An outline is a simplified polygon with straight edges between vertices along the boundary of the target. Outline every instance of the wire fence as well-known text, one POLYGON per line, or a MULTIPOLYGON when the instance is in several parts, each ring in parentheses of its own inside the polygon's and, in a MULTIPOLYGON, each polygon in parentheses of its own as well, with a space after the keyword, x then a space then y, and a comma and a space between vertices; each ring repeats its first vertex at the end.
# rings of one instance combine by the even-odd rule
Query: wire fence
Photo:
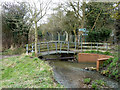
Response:
POLYGON ((105 38, 105 40, 99 39, 98 40, 96 36, 96 39, 93 40, 91 37, 91 39, 86 35, 79 35, 81 36, 77 35, 68 35, 68 36, 64 34, 65 35, 51 34, 45 34, 47 35, 40 36, 38 40, 39 42, 43 42, 54 41, 63 41, 76 42, 96 42, 105 43, 105 42, 113 44, 115 43, 115 40, 111 37, 106 40, 105 38))

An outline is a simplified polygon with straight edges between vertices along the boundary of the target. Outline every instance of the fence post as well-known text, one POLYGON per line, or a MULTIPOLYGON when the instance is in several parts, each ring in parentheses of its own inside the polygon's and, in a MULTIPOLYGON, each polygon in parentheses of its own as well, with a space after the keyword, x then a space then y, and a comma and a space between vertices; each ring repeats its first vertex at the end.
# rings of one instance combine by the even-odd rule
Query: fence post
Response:
POLYGON ((85 38, 85 43, 86 41, 86 29, 85 32, 85 36, 84 34, 85 38))
POLYGON ((82 36, 81 38, 81 53, 82 51, 82 36))
POLYGON ((69 52, 69 40, 68 42, 68 54, 69 52))
POLYGON ((79 48, 79 44, 81 36, 78 35, 78 50, 79 48))
POLYGON ((28 54, 28 44, 26 44, 26 54, 28 54))
POLYGON ((39 45, 39 49, 38 47, 39 51, 39 55, 40 53, 40 42, 39 45))
POLYGON ((62 43, 61 41, 60 46, 60 52, 61 54, 62 43))
POLYGON ((49 46, 48 41, 47 44, 48 54, 49 56, 49 46))
POLYGON ((106 52, 108 49, 108 43, 106 43, 106 52))
POLYGON ((91 43, 91 51, 92 49, 92 41, 91 43))
POLYGON ((57 52, 57 42, 55 42, 56 50, 56 54, 57 52))
POLYGON ((75 51, 76 49, 76 40, 75 42, 75 51))
POLYGON ((97 52, 98 50, 98 41, 97 43, 97 52))
POLYGON ((32 53, 35 51, 33 50, 34 46, 32 42, 32 52, 31 50, 32 53))

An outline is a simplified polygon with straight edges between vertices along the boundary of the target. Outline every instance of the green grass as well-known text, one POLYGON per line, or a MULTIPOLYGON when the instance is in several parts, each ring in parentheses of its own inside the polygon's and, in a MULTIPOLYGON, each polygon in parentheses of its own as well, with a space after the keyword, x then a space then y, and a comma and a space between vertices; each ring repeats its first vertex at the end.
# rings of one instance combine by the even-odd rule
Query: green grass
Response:
POLYGON ((0 54, 3 55, 19 55, 26 52, 25 48, 21 47, 15 49, 14 50, 10 49, 5 50, 1 53, 0 54))
POLYGON ((35 57, 22 55, 21 56, 11 57, 7 58, 2 60, 2 65, 3 65, 1 69, 2 71, 2 79, 0 79, 1 82, 2 80, 2 88, 62 88, 63 86, 59 84, 54 82, 53 78, 53 74, 52 69, 48 64, 48 63, 39 59, 35 57))

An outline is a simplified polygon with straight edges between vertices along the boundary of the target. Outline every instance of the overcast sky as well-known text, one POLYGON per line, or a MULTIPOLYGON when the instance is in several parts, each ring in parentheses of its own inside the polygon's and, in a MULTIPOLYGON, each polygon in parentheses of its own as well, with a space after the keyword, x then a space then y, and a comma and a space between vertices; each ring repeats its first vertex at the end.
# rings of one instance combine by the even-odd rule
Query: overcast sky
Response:
MULTIPOLYGON (((64 3, 65 1, 68 1, 68 0, 43 0, 45 2, 51 1, 51 3, 50 3, 50 8, 52 9, 52 8, 55 8, 57 5, 59 3, 60 4, 60 3, 64 3)), ((15 2, 15 1, 18 1, 18 2, 28 2, 28 1, 31 2, 31 1, 37 2, 38 0, 0 0, 0 3, 2 3, 2 2, 15 2)), ((50 14, 54 12, 52 10, 50 10, 47 13, 47 15, 42 19, 42 22, 46 22, 47 21, 47 17, 50 14)), ((110 1, 114 1, 115 2, 120 0, 93 0, 93 1, 102 1, 102 2, 109 1, 110 2, 110 1)), ((85 0, 85 1, 89 1, 89 0, 85 0)), ((83 0, 84 1, 84 0, 83 0)), ((37 3, 38 4, 38 3, 37 3)), ((39 5, 38 6, 39 6, 39 5)), ((40 22, 41 22, 41 21, 40 22)))
MULTIPOLYGON (((42 0, 45 2, 51 1, 50 6, 51 9, 57 6, 58 3, 62 3, 66 1, 67 0, 42 0)), ((17 2, 15 1, 20 2, 31 2, 32 1, 37 2, 39 0, 0 0, 0 3, 5 2, 17 2)), ((47 13, 47 14, 42 20, 42 22, 46 22, 47 20, 47 16, 52 13, 54 12, 51 10, 50 9, 47 13)), ((38 4, 38 6, 39 6, 39 5, 38 4)))

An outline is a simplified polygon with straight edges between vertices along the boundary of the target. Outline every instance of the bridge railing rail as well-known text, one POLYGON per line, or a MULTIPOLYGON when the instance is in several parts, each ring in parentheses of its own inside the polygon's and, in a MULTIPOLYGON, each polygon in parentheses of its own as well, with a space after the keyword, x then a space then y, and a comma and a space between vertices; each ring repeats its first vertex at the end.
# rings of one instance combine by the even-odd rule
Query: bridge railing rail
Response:
MULTIPOLYGON (((38 54, 42 53, 43 52, 48 52, 48 55, 50 51, 56 51, 56 54, 59 50, 59 52, 66 51, 69 53, 69 51, 80 52, 86 51, 89 50, 87 51, 91 50, 102 51, 107 51, 111 50, 111 46, 110 48, 111 44, 110 43, 106 43, 92 42, 86 42, 80 41, 82 42, 78 42, 74 41, 76 42, 64 41, 51 41, 47 42, 40 42, 37 44, 38 48, 38 54)), ((32 52, 32 54, 35 50, 35 44, 33 43, 31 44, 27 44, 26 47, 26 53, 32 52)))

